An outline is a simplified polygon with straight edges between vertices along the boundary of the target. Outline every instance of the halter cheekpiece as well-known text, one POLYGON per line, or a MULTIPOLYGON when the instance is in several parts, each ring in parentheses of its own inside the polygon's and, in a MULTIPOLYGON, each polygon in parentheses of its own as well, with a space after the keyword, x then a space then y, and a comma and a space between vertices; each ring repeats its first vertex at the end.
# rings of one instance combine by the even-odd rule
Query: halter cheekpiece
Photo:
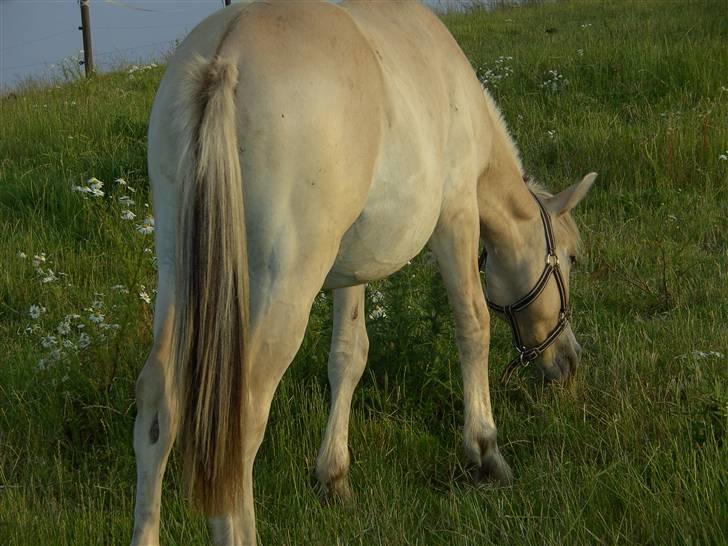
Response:
MULTIPOLYGON (((505 316, 512 330, 513 344, 519 354, 509 362, 502 375, 501 382, 507 383, 517 367, 527 365, 539 357, 546 349, 552 345, 568 324, 570 316, 570 311, 567 301, 567 294, 566 287, 555 248, 552 224, 549 216, 540 200, 532 193, 535 200, 538 205, 545 235, 547 252, 543 271, 533 288, 525 295, 512 304, 503 306, 496 304, 486 297, 487 304, 490 309, 505 316), (523 310, 533 303, 541 295, 551 276, 553 276, 559 291, 560 301, 559 319, 556 325, 541 343, 532 347, 527 347, 523 341, 516 317, 516 313, 523 310)), ((479 269, 483 272, 487 258, 487 252, 484 247, 478 261, 479 269)))

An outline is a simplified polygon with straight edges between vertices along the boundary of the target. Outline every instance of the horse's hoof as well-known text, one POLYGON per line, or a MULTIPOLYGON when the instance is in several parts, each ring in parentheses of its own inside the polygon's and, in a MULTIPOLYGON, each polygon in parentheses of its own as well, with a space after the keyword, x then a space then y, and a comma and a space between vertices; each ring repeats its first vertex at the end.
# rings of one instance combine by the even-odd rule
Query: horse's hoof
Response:
POLYGON ((507 486, 512 484, 513 480, 513 475, 512 471, 499 451, 495 450, 484 457, 480 466, 476 469, 474 478, 477 483, 487 483, 502 486, 507 486))
POLYGON ((342 504, 346 504, 350 503, 353 497, 349 479, 347 475, 345 475, 338 478, 331 480, 324 485, 321 485, 320 499, 323 504, 331 504, 335 503, 342 504))

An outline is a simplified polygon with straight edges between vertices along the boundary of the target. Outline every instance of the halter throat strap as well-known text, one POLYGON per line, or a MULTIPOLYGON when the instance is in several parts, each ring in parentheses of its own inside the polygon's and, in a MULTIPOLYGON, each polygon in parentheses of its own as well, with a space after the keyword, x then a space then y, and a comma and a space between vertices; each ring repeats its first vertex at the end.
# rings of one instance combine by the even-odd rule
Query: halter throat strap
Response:
MULTIPOLYGON (((516 357, 510 361, 501 378, 502 383, 506 384, 516 369, 520 366, 526 366, 537 358, 552 345, 568 325, 570 313, 566 288, 556 252, 552 224, 549 216, 540 200, 532 193, 534 199, 538 205, 545 236, 547 254, 544 268, 538 280, 530 291, 512 304, 503 306, 497 304, 486 298, 487 304, 489 308, 505 317, 512 331, 513 343, 518 353, 516 357), (558 322, 542 342, 532 347, 527 347, 524 343, 517 319, 515 314, 525 309, 539 298, 552 276, 554 277, 559 292, 560 302, 560 309, 558 322)), ((483 271, 487 260, 487 252, 484 248, 478 261, 480 270, 483 271)))

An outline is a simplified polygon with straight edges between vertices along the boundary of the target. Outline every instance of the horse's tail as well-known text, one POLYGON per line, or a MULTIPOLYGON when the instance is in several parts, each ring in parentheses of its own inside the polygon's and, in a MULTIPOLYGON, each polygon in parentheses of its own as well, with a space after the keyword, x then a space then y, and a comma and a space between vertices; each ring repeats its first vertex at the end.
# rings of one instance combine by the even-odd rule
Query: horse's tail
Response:
POLYGON ((192 500, 207 516, 226 513, 243 498, 244 418, 247 398, 246 359, 248 324, 248 267, 241 168, 238 147, 235 98, 239 71, 233 61, 216 56, 211 62, 197 57, 190 64, 186 78, 187 84, 176 107, 177 122, 181 123, 182 153, 178 178, 181 182, 177 240, 174 337, 172 346, 175 382, 180 401, 179 414, 186 483, 192 500))

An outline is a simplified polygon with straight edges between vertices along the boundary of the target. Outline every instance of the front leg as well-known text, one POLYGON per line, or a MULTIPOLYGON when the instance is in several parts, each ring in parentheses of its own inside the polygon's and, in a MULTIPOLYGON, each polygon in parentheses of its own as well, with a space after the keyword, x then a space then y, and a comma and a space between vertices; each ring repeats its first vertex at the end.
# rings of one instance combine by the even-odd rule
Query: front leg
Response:
POLYGON ((453 311, 463 380, 464 402, 464 445, 467 456, 478 468, 476 475, 477 480, 492 480, 501 484, 509 484, 513 474, 498 450, 496 438, 497 434, 490 401, 488 374, 488 358, 490 335, 490 319, 483 292, 477 265, 479 230, 477 209, 473 206, 452 211, 444 211, 429 244, 437 259, 453 311))

